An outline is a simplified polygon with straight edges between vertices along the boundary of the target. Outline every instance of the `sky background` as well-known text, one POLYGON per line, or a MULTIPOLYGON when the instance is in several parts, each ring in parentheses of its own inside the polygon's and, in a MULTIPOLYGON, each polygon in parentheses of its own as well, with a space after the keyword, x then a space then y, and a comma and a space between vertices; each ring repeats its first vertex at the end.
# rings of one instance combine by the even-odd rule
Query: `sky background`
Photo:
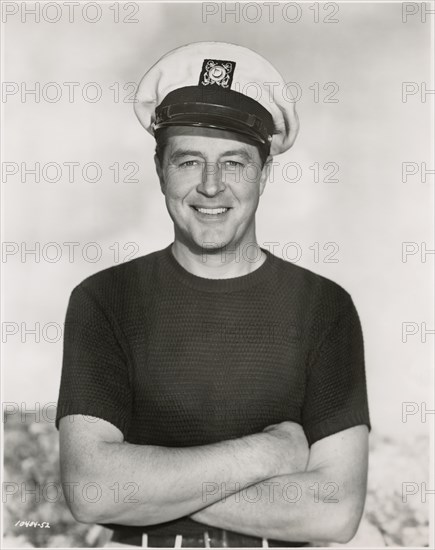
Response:
MULTIPOLYGON (((407 402, 433 409, 431 376, 433 334, 422 343, 421 325, 433 330, 432 303, 433 254, 421 259, 422 242, 432 250, 433 174, 422 183, 419 170, 423 161, 431 169, 430 137, 431 95, 421 96, 422 82, 430 90, 430 20, 423 24, 420 12, 403 21, 401 4, 339 4, 337 14, 319 5, 319 22, 309 4, 299 4, 300 13, 289 10, 286 16, 298 20, 291 23, 282 17, 282 5, 275 7, 271 22, 264 4, 241 13, 238 23, 217 4, 140 4, 138 9, 121 6, 118 24, 109 3, 101 3, 101 19, 91 24, 78 9, 72 23, 65 8, 58 23, 19 13, 9 16, 3 28, 3 80, 11 84, 3 101, 3 164, 4 171, 2 184, 3 278, 3 401, 25 403, 29 408, 57 401, 62 359, 62 326, 70 292, 83 278, 125 259, 129 252, 136 257, 167 246, 172 241, 173 231, 154 169, 152 139, 139 124, 128 99, 145 71, 168 50, 193 41, 215 40, 233 42, 254 49, 278 67, 286 82, 296 82, 302 95, 296 105, 302 128, 293 148, 276 159, 281 166, 297 162, 302 176, 295 182, 285 181, 279 170, 262 197, 257 216, 258 243, 277 242, 275 253, 283 258, 286 243, 298 242, 300 254, 297 263, 337 282, 351 294, 359 312, 364 332, 369 399, 373 428, 379 434, 408 440, 429 430, 430 420, 422 422, 419 413, 402 422, 402 403, 407 402), (80 176, 86 163, 99 163, 102 177, 93 183, 80 176), (338 182, 325 182, 325 162, 338 164, 338 182), (326 262, 325 243, 338 243, 337 263, 326 262), (402 162, 416 163, 419 172, 402 182, 402 162), (40 183, 30 173, 22 180, 21 162, 27 169, 40 162, 40 183), (410 323, 419 332, 402 342, 402 323, 410 323), (411 242, 417 253, 402 261, 402 242, 411 242), (34 88, 38 82, 42 92, 39 101, 21 92, 34 88), (402 100, 402 82, 410 82, 415 93, 402 100), (21 253, 36 246, 40 242, 39 262, 30 254, 22 258, 21 253), (75 180, 70 182, 66 163, 78 163, 75 180), (40 341, 24 331, 38 324, 40 341), (316 184, 311 166, 319 162, 320 180, 316 184), (77 242, 71 262, 65 242, 77 242), (77 82, 71 103, 66 82, 77 82), (92 103, 96 87, 88 84, 97 82, 102 98, 92 103), (328 92, 338 89, 334 103, 326 102, 328 92), (316 263, 312 246, 319 242, 320 258, 316 263), (96 247, 87 243, 97 243, 102 257, 93 263, 96 247), (61 166, 59 180, 54 182, 56 171, 49 162, 61 166), (136 182, 126 178, 137 165, 136 182), (116 162, 120 168, 120 182, 114 181, 116 162), (204 17, 204 8, 218 13, 204 17), (323 22, 328 13, 335 23, 323 22), (52 101, 60 87, 59 101, 52 101), (319 101, 313 94, 319 85, 319 101), (60 253, 58 262, 48 261, 60 253), (138 22, 123 22, 127 16, 138 22)), ((55 19, 55 12, 46 11, 46 18, 55 19)), ((87 179, 95 177, 90 165, 87 179)), ((96 16, 90 9, 88 19, 96 16)))

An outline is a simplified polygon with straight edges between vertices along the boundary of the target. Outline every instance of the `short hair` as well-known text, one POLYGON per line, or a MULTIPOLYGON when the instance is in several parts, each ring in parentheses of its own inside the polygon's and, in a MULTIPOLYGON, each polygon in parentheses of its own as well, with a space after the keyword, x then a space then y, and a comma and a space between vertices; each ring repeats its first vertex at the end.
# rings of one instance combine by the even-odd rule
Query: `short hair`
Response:
MULTIPOLYGON (((167 128, 169 127, 157 129, 154 134, 156 142, 155 153, 157 157, 161 166, 163 164, 164 154, 165 148, 167 144, 168 135, 167 128)), ((262 144, 243 136, 243 141, 252 145, 256 147, 260 156, 261 164, 262 169, 269 155, 270 151, 270 144, 262 144)))

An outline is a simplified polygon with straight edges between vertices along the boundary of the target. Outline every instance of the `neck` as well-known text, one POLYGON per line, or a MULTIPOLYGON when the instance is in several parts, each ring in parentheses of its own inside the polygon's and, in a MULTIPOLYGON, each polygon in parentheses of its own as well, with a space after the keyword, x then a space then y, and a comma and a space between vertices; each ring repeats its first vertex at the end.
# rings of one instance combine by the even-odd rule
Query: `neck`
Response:
POLYGON ((225 247, 217 249, 200 249, 187 244, 176 238, 172 246, 172 252, 175 258, 182 267, 194 275, 210 279, 224 279, 242 276, 251 273, 261 266, 266 259, 266 254, 262 251, 255 238, 248 243, 243 244, 241 243, 233 247, 225 247))

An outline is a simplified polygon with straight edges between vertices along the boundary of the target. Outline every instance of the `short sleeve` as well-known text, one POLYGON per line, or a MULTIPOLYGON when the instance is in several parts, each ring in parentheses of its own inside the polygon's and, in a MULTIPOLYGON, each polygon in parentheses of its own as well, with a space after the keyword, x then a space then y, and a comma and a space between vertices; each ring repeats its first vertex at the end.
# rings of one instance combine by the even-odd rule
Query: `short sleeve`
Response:
POLYGON ((318 440, 348 428, 361 424, 367 425, 371 429, 370 423, 366 382, 363 335, 359 318, 351 297, 346 293, 343 299, 337 315, 323 333, 318 344, 310 357, 308 368, 306 389, 302 415, 303 425, 310 446, 318 440))
POLYGON ((125 436, 129 426, 131 414, 131 393, 127 358, 117 336, 109 316, 89 290, 80 285, 73 290, 68 305, 65 322, 62 372, 56 418, 56 425, 58 429, 60 419, 64 416, 76 414, 98 417, 111 423, 121 430, 125 436))

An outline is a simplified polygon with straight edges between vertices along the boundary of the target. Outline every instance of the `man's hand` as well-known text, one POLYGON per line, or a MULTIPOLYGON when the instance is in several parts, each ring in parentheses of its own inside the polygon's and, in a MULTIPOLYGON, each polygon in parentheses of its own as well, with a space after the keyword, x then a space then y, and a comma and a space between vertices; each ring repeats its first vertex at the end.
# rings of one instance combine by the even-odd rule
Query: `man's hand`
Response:
POLYGON ((286 421, 281 423, 268 426, 262 431, 270 437, 272 448, 272 452, 276 454, 278 458, 278 468, 276 476, 306 471, 309 455, 309 446, 303 429, 301 425, 295 422, 290 421, 286 421))

